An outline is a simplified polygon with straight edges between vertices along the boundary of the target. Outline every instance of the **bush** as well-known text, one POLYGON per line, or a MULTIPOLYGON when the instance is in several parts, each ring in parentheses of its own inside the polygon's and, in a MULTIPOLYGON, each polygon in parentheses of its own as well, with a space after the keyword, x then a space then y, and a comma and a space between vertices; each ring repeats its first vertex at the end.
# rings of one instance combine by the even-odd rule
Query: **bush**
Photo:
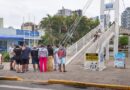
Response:
POLYGON ((2 57, 3 55, 4 62, 9 62, 10 56, 9 58, 9 53, 7 52, 2 52, 2 57))
POLYGON ((128 45, 128 36, 123 36, 119 37, 119 44, 122 48, 123 45, 123 47, 128 45))

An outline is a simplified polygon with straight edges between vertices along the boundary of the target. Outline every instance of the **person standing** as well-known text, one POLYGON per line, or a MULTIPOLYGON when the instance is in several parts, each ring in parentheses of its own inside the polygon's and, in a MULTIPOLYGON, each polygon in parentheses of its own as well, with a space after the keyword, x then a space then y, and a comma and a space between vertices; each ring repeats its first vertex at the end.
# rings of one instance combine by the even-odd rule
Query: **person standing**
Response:
POLYGON ((24 72, 28 71, 29 59, 31 58, 29 58, 31 51, 31 49, 25 45, 23 45, 22 50, 21 59, 22 57, 22 71, 24 72))
POLYGON ((48 56, 47 67, 47 71, 53 71, 53 65, 54 61, 53 54, 53 49, 51 45, 48 45, 47 49, 48 51, 48 56))
POLYGON ((58 52, 59 48, 57 44, 56 47, 54 49, 54 70, 57 71, 55 70, 59 69, 59 61, 58 52))
POLYGON ((15 70, 15 65, 14 52, 14 46, 12 44, 9 48, 9 52, 10 62, 10 70, 15 70))
POLYGON ((39 58, 40 72, 44 72, 42 71, 46 72, 47 70, 47 63, 48 51, 46 47, 42 45, 41 46, 39 49, 38 54, 39 58))
POLYGON ((15 57, 14 58, 16 61, 16 72, 18 73, 22 72, 22 66, 21 55, 22 49, 17 45, 14 49, 15 57))
POLYGON ((66 72, 65 65, 66 54, 66 50, 63 44, 59 49, 58 52, 59 61, 60 61, 59 67, 59 71, 62 72, 62 64, 63 66, 63 72, 66 72))
POLYGON ((31 51, 32 62, 33 66, 34 72, 38 70, 39 69, 39 65, 38 54, 38 49, 34 46, 32 50, 31 51), (36 67, 37 64, 37 69, 36 67))

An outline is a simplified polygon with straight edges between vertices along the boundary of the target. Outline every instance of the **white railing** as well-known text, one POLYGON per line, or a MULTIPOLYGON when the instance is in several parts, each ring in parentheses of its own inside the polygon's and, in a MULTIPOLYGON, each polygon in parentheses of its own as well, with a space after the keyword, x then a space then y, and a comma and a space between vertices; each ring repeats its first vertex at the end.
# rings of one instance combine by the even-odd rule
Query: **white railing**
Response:
POLYGON ((98 63, 96 60, 95 62, 93 61, 94 62, 88 61, 86 63, 86 59, 84 57, 84 62, 85 60, 84 65, 86 69, 94 70, 98 70, 101 71, 105 69, 106 67, 103 59, 103 62, 102 59, 101 55, 103 55, 102 52, 103 50, 104 52, 104 49, 105 45, 109 43, 110 39, 114 36, 114 29, 115 25, 114 24, 106 31, 102 32, 99 38, 98 37, 96 41, 93 41, 92 45, 87 49, 86 48, 86 52, 85 51, 83 55, 85 55, 85 53, 94 53, 98 53, 98 63), (95 64, 97 68, 95 69, 93 69, 89 66, 93 65, 93 62, 95 64))
POLYGON ((67 55, 66 60, 68 61, 77 53, 88 43, 89 43, 92 38, 93 38, 95 33, 99 30, 99 26, 97 26, 97 27, 93 29, 83 37, 80 39, 75 43, 69 47, 67 47, 66 52, 67 50, 67 55))
MULTIPOLYGON (((108 30, 101 34, 99 38, 92 44, 90 48, 88 48, 86 52, 91 53, 98 53, 98 52, 102 45, 112 33, 114 36, 114 25, 112 25, 108 30)), ((112 37, 112 36, 111 35, 111 37, 112 37)))

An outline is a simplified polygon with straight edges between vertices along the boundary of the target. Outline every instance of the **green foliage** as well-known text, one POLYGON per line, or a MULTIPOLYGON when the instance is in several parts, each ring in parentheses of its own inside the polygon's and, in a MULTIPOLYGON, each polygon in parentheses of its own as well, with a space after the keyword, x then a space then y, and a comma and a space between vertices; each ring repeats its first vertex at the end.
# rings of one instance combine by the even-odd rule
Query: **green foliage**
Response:
POLYGON ((3 55, 4 62, 9 62, 10 56, 9 58, 9 53, 7 52, 2 52, 2 57, 3 55))
POLYGON ((128 36, 123 36, 119 37, 119 45, 123 46, 128 45, 128 36))
MULTIPOLYGON (((63 40, 64 36, 70 28, 71 26, 74 22, 77 17, 79 19, 80 17, 78 15, 74 14, 71 16, 56 16, 58 15, 53 16, 47 15, 47 17, 43 18, 40 23, 40 27, 44 29, 45 31, 45 36, 43 36, 41 41, 38 43, 42 44, 46 44, 45 45, 49 44, 53 45, 55 44, 59 44, 59 42, 63 40)), ((83 16, 80 21, 74 33, 70 39, 71 40, 67 42, 70 43, 68 44, 76 42, 78 40, 91 30, 91 29, 95 27, 99 24, 99 20, 97 19, 98 20, 93 20, 88 18, 84 16, 83 16)))

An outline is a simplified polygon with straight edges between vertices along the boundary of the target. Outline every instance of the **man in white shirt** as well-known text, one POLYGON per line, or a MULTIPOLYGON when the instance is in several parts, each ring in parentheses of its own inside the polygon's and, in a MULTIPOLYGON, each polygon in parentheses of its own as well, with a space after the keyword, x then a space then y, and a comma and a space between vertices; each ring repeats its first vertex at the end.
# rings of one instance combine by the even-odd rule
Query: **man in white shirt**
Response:
POLYGON ((15 69, 15 65, 14 54, 14 46, 12 44, 9 48, 9 52, 10 60, 10 70, 14 70, 15 69))

